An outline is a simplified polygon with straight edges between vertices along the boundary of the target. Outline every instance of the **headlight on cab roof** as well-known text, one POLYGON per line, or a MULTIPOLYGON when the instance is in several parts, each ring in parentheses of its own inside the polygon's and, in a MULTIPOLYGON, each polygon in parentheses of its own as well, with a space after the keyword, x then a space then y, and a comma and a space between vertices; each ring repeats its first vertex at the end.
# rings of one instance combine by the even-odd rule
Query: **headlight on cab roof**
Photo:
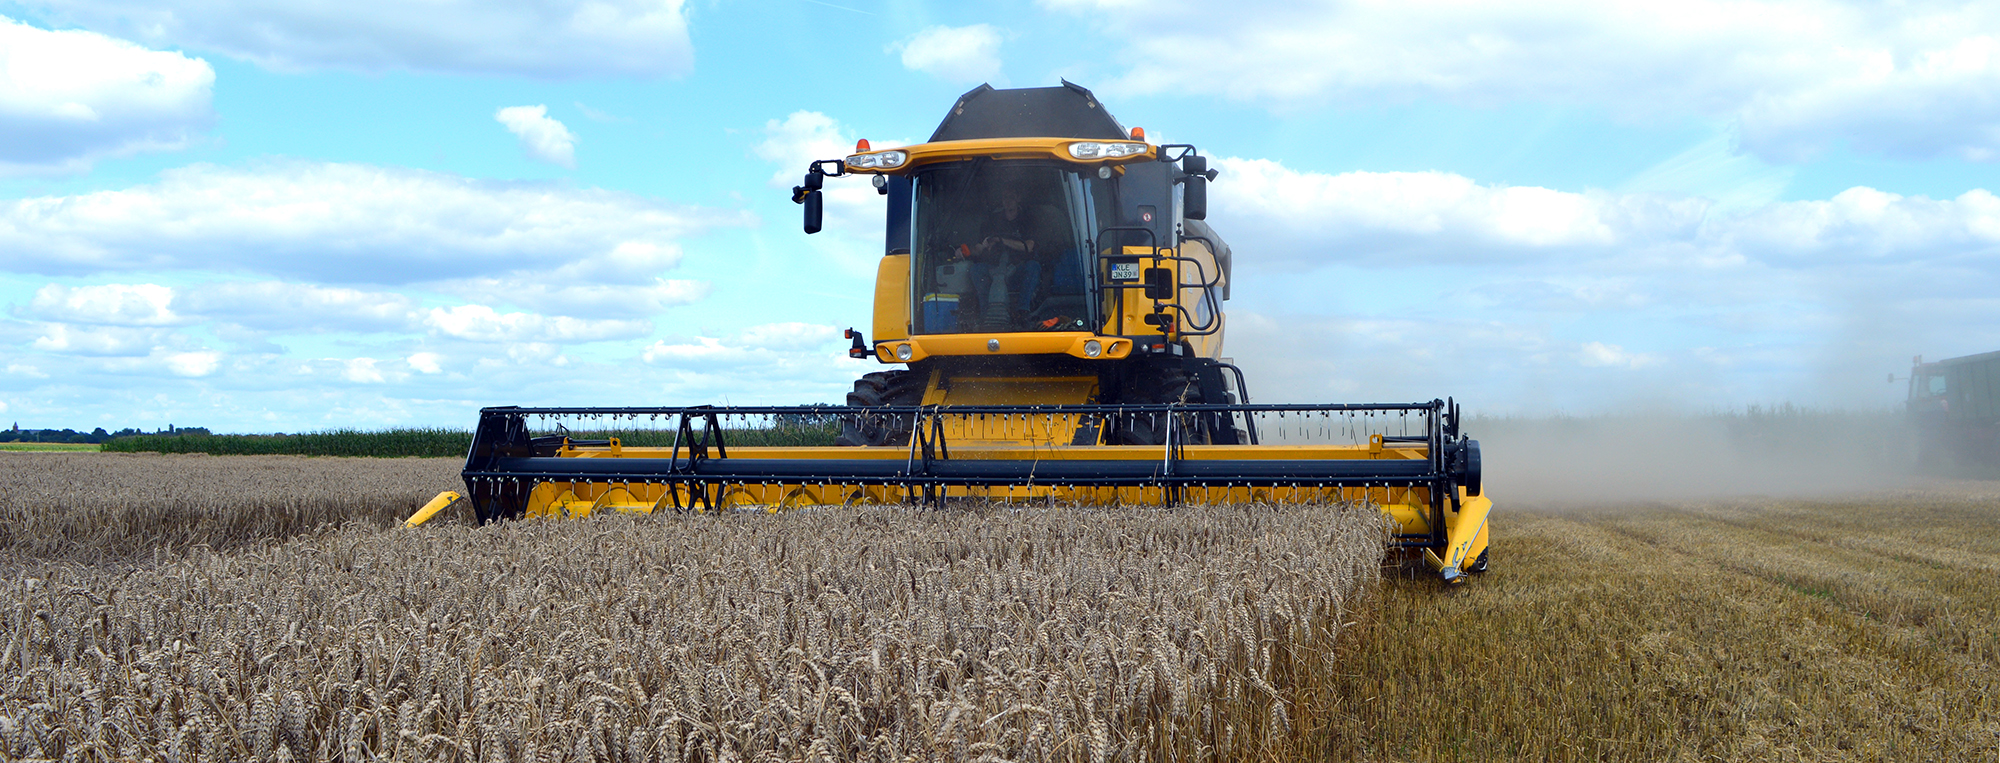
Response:
POLYGON ((1099 159, 1116 159, 1145 153, 1148 148, 1147 144, 1140 142, 1076 142, 1068 145, 1068 152, 1073 158, 1086 160, 1099 159))
POLYGON ((903 166, 907 160, 907 153, 903 151, 885 151, 879 152, 850 155, 843 161, 847 166, 854 169, 893 169, 903 166))

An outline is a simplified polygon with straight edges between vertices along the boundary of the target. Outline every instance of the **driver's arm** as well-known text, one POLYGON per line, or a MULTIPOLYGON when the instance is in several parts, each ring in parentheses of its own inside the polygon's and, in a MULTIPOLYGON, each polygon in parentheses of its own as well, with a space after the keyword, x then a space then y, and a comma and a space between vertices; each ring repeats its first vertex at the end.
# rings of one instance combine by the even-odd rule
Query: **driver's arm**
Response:
MULTIPOLYGON (((1015 251, 1027 253, 1034 253, 1037 244, 1033 238, 1012 238, 1000 235, 989 235, 981 244, 986 248, 1003 247, 1015 251)), ((1023 233, 1038 233, 1028 210, 1022 209, 1020 224, 1013 229, 1023 233)))

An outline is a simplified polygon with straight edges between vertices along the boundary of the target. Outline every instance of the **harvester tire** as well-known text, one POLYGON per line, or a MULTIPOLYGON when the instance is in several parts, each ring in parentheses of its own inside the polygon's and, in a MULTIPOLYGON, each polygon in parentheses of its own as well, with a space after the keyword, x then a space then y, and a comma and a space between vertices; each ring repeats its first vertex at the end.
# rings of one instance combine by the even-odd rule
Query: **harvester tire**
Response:
MULTIPOLYGON (((922 402, 925 377, 903 370, 867 373, 855 381, 854 390, 847 395, 846 404, 851 407, 914 406, 922 402)), ((841 446, 907 446, 911 432, 910 416, 871 415, 867 416, 851 416, 842 422, 842 430, 835 440, 835 444, 841 446)))
MULTIPOLYGON (((1128 383, 1130 387, 1122 397, 1125 402, 1139 404, 1204 403, 1196 378, 1179 365, 1160 364, 1139 368, 1128 383)), ((1207 438, 1197 432, 1192 438, 1186 434, 1195 430, 1192 419, 1172 422, 1163 416, 1132 413, 1118 421, 1111 442, 1127 445, 1165 445, 1169 425, 1179 424, 1183 434, 1175 440, 1189 444, 1206 444, 1207 438)))
MULTIPOLYGON (((1245 427, 1239 426, 1233 426, 1233 432, 1236 444, 1250 444, 1250 440, 1248 431, 1245 427)), ((1225 397, 1227 403, 1233 405, 1239 404, 1237 393, 1233 392, 1226 392, 1225 397)), ((1246 421, 1250 415, 1246 413, 1243 415, 1246 421)))

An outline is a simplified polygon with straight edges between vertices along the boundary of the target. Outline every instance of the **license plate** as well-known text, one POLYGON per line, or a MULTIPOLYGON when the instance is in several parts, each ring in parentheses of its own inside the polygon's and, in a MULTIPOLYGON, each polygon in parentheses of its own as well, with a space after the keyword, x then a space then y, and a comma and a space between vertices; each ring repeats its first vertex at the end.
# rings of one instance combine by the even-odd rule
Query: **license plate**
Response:
POLYGON ((1115 263, 1111 264, 1110 278, 1115 281, 1135 281, 1139 279, 1139 264, 1135 262, 1128 263, 1115 263))

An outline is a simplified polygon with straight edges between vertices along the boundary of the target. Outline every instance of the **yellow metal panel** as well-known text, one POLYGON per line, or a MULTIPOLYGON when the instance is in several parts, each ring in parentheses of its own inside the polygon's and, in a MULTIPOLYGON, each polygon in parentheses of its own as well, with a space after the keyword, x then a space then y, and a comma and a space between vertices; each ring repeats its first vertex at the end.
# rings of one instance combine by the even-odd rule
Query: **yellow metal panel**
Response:
MULTIPOLYGON (((1237 459, 1292 460, 1355 459, 1408 460, 1428 457, 1423 447, 1390 447, 1373 454, 1367 445, 1305 444, 1227 445, 1183 445, 1180 460, 1228 460, 1237 459)), ((946 440, 954 459, 993 460, 1158 460, 1163 455, 1161 446, 1123 445, 1046 447, 1027 445, 984 443, 959 443, 946 440)), ((870 459, 901 460, 907 458, 907 447, 775 446, 729 446, 730 459, 870 459)), ((624 446, 620 455, 614 455, 606 448, 584 446, 565 452, 565 456, 601 458, 667 458, 672 448, 624 446)), ((1041 417, 1074 420, 1076 415, 1048 413, 1041 417)))
POLYGON ((1022 333, 934 334, 876 342, 877 357, 884 362, 914 362, 935 356, 1004 355, 1033 355, 1064 354, 1087 359, 1123 358, 1132 352, 1133 346, 1129 340, 1083 332, 1038 332, 1022 333), (903 345, 911 346, 911 354, 907 361, 899 361, 898 348, 903 345), (1097 341, 1101 351, 1093 358, 1086 350, 1087 342, 1097 341))
POLYGON ((461 495, 453 491, 444 491, 437 495, 406 520, 405 526, 410 527, 419 526, 447 507, 461 499, 461 495))
MULTIPOLYGON (((1182 490, 1181 502, 1203 504, 1250 503, 1351 503, 1372 506, 1391 518, 1403 533, 1428 533, 1427 509, 1429 494, 1425 488, 1326 488, 1292 487, 1254 488, 1199 487, 1182 490)), ((732 483, 694 487, 701 497, 721 509, 777 511, 819 505, 903 503, 921 498, 921 490, 889 486, 732 483)), ((581 518, 597 510, 652 512, 677 504, 686 511, 701 501, 687 487, 648 483, 556 483, 540 483, 535 490, 559 497, 556 502, 525 514, 529 518, 581 518)), ((947 498, 976 498, 1005 501, 1091 505, 1157 505, 1166 502, 1162 489, 1132 487, 1114 488, 1014 486, 986 488, 951 487, 944 491, 947 498)), ((1483 529, 1478 540, 1462 557, 1474 560, 1483 549, 1483 529)))
POLYGON ((1122 141, 1102 139, 1050 138, 1000 138, 934 142, 865 153, 877 154, 889 151, 902 151, 908 156, 904 164, 896 168, 883 170, 847 168, 851 173, 896 175, 907 174, 921 165, 978 158, 1001 159, 1053 159, 1083 166, 1119 165, 1158 160, 1158 148, 1150 145, 1141 153, 1115 159, 1078 160, 1068 153, 1068 146, 1073 143, 1086 142, 1107 143, 1140 141, 1122 141))
MULTIPOLYGON (((910 256, 906 254, 885 255, 878 266, 875 296, 873 332, 876 342, 901 340, 909 335, 911 301, 909 282, 911 271, 910 256)), ((893 355, 883 360, 893 363, 893 355)))
MULTIPOLYGON (((1093 377, 993 377, 953 378, 945 385, 935 385, 937 394, 927 395, 925 405, 1002 405, 1081 404, 1091 402, 1097 391, 1097 378, 1093 377)), ((956 449, 1022 444, 1047 446, 1071 444, 1079 424, 1078 417, 1071 415, 1017 415, 947 416, 943 422, 945 441, 956 449)))
MULTIPOLYGON (((1161 342, 1177 341, 1177 336, 1172 336, 1160 327, 1146 324, 1143 317, 1152 314, 1156 301, 1145 298, 1142 288, 1106 289, 1101 293, 1102 309, 1106 321, 1100 331, 1107 334, 1120 334, 1130 336, 1161 335, 1161 342)), ((1159 258, 1153 257, 1153 248, 1140 246, 1123 247, 1122 257, 1139 257, 1141 273, 1150 268, 1166 268, 1175 280, 1179 279, 1180 263, 1165 258, 1175 256, 1175 250, 1164 248, 1159 251, 1159 258)), ((1100 259, 1100 283, 1111 284, 1108 262, 1100 259)), ((1159 300, 1163 304, 1174 304, 1178 299, 1159 300)))
MULTIPOLYGON (((1066 446, 1076 423, 1061 416, 1014 416, 959 421, 947 435, 953 459, 1090 460, 1154 460, 1161 457, 1158 446, 1066 446)), ((1418 487, 1332 488, 1290 487, 1196 487, 1183 490, 1180 501, 1192 503, 1311 502, 1354 502, 1375 506, 1393 519, 1403 533, 1429 533, 1429 489, 1418 487)), ((625 511, 655 510, 668 505, 692 506, 694 497, 683 487, 669 495, 665 485, 644 482, 618 483, 555 482, 537 484, 527 502, 527 517, 575 517, 606 509, 625 511)), ((745 483, 703 488, 710 502, 726 508, 776 510, 803 506, 901 502, 918 498, 918 491, 892 486, 768 484, 745 483)), ((1165 503, 1165 492, 1157 488, 1112 488, 1015 486, 945 489, 946 497, 1107 505, 1149 505, 1165 503)), ((1427 457, 1423 448, 1386 448, 1374 454, 1367 445, 1290 444, 1253 446, 1191 445, 1183 448, 1183 459, 1421 459, 1427 457)), ((731 459, 837 458, 903 461, 911 456, 907 447, 731 447, 731 459)), ((671 449, 627 447, 615 455, 607 448, 583 447, 565 451, 567 456, 602 458, 665 458, 671 449)), ((1477 506, 1489 506, 1485 498, 1465 499, 1466 510, 1447 516, 1447 531, 1477 506)), ((1477 529, 1461 558, 1475 558, 1484 548, 1484 527, 1477 529)))
POLYGON ((919 405, 930 406, 940 404, 945 393, 942 387, 942 369, 933 368, 926 382, 926 388, 923 396, 919 405))
MULTIPOLYGON (((921 488, 833 484, 733 483, 671 487, 655 483, 552 482, 535 485, 527 502, 526 517, 580 517, 603 511, 649 512, 676 505, 692 511, 697 503, 723 511, 779 511, 819 505, 890 504, 921 500, 921 488)), ((1010 416, 946 416, 947 438, 953 459, 1090 460, 1156 460, 1162 456, 1159 446, 1074 446, 1066 444, 1076 428, 1075 414, 1016 415, 1010 416)), ((1344 503, 1373 507, 1389 518, 1398 534, 1431 534, 1430 489, 1422 487, 1198 487, 1183 488, 1177 500, 1187 503, 1344 503)), ((1425 459, 1427 449, 1371 440, 1364 444, 1190 445, 1182 449, 1183 460, 1246 459, 1425 459)), ((1000 487, 943 488, 946 498, 975 498, 1007 502, 1095 505, 1158 505, 1168 502, 1166 490, 1140 487, 1101 488, 1020 485, 1000 487)), ((1442 530, 1449 540, 1442 553, 1426 554, 1434 568, 1449 570, 1454 582, 1486 551, 1491 500, 1460 493, 1457 511, 1446 508, 1442 530)), ((1062 387, 1042 394, 1066 398, 1090 395, 1090 378, 1022 379, 955 380, 950 393, 977 402, 1005 402, 1028 392, 1008 384, 1044 383, 1062 387)), ((800 447, 730 447, 730 459, 796 459, 829 458, 903 461, 911 456, 908 447, 800 447)), ((611 458, 665 458, 670 448, 571 446, 561 452, 566 457, 611 458)))
POLYGON ((953 378, 940 404, 949 405, 1058 405, 1082 404, 1088 401, 1097 384, 1097 377, 974 377, 976 378, 953 378))
MULTIPOLYGON (((1475 562, 1486 549, 1488 520, 1492 506, 1490 499, 1483 497, 1466 497, 1461 490, 1461 504, 1458 511, 1450 512, 1447 518, 1449 537, 1443 562, 1444 569, 1457 573, 1465 572, 1467 566, 1475 562)), ((1448 574, 1447 578, 1453 582, 1463 581, 1463 576, 1448 574)))

